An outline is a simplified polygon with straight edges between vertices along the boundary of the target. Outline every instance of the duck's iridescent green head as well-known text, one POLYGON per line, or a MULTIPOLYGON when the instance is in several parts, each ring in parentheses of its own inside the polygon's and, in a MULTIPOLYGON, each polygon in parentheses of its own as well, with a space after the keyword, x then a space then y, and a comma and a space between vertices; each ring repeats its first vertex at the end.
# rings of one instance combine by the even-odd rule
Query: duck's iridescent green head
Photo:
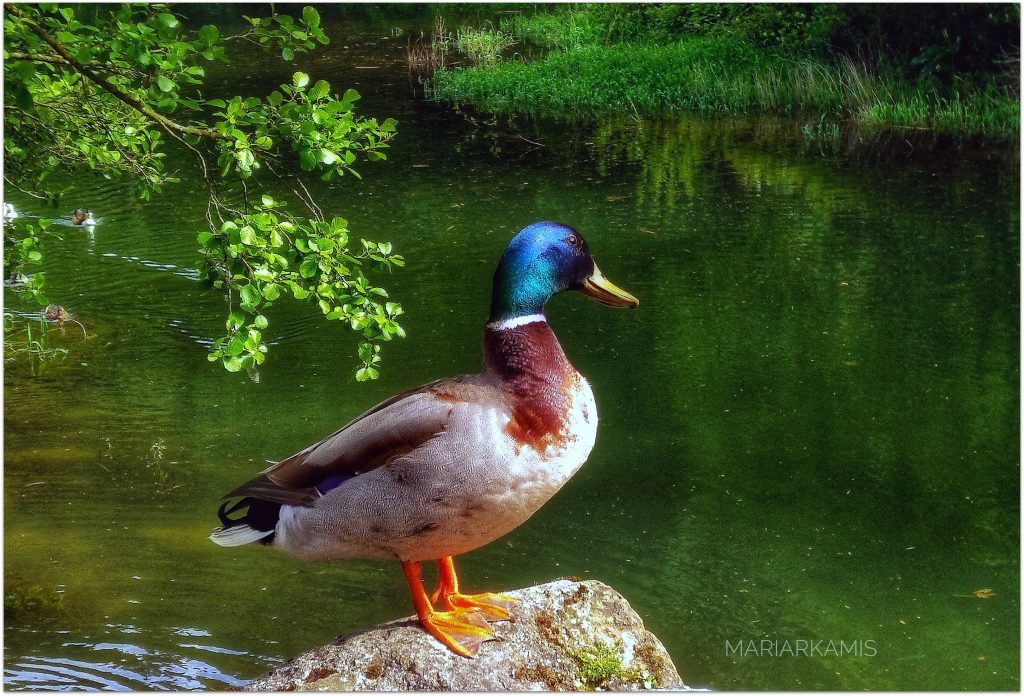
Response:
POLYGON ((547 300, 554 295, 569 290, 575 290, 610 306, 635 307, 639 304, 638 300, 606 279, 597 267, 586 243, 581 234, 569 226, 555 222, 537 222, 523 229, 512 239, 502 257, 494 276, 490 321, 497 322, 541 313, 547 300))

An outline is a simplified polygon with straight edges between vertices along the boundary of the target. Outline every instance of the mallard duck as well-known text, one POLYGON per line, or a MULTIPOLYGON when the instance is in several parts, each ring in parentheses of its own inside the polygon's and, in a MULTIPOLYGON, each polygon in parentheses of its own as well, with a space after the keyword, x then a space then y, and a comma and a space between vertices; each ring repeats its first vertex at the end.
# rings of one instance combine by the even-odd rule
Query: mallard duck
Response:
POLYGON ((526 227, 511 240, 495 272, 489 320, 484 331, 484 369, 480 374, 449 377, 400 394, 374 407, 326 438, 275 464, 255 478, 228 493, 218 512, 222 524, 210 536, 219 545, 231 547, 257 542, 302 559, 394 558, 401 562, 420 624, 459 656, 474 656, 483 642, 495 638, 488 621, 509 620, 512 598, 495 593, 462 594, 452 558, 496 540, 525 522, 564 485, 586 460, 595 442, 598 416, 590 385, 567 359, 542 310, 553 295, 572 289, 613 307, 637 307, 638 300, 606 279, 599 270, 582 235, 568 225, 542 221, 526 227), (429 598, 421 580, 421 561, 437 561, 439 586, 429 598))
POLYGON ((72 212, 71 219, 74 225, 85 225, 89 226, 97 224, 94 218, 93 210, 77 209, 72 212))

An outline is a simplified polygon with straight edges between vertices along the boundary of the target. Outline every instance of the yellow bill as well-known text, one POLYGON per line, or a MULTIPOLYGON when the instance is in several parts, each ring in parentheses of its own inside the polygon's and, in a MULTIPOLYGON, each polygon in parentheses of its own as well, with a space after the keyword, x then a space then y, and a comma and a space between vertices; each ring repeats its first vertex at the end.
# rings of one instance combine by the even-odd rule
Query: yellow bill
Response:
POLYGON ((595 263, 593 273, 585 279, 581 293, 596 300, 601 303, 610 306, 636 308, 639 304, 638 299, 626 291, 620 288, 606 278, 595 263))

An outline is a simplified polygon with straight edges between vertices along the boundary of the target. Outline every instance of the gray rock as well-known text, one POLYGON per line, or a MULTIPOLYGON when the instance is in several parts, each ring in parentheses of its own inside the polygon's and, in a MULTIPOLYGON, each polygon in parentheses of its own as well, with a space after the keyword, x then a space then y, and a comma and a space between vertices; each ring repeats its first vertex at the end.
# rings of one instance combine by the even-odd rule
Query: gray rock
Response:
POLYGON ((308 652, 246 685, 246 691, 425 691, 634 690, 648 688, 686 689, 661 641, 645 629, 640 618, 623 597, 602 582, 563 580, 507 593, 519 600, 513 611, 515 621, 492 624, 501 641, 484 642, 476 659, 458 657, 421 629, 414 617, 386 623, 342 638, 308 652))

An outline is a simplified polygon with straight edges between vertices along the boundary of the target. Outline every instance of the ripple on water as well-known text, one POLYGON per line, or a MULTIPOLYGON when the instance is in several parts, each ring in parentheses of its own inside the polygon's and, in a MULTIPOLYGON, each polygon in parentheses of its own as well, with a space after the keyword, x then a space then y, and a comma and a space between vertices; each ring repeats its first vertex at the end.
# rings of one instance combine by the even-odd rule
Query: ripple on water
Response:
MULTIPOLYGON (((4 686, 6 690, 55 691, 105 690, 110 691, 160 690, 203 690, 242 686, 247 683, 188 653, 194 650, 230 656, 248 656, 248 653, 210 645, 180 644, 181 654, 151 649, 130 643, 100 642, 96 643, 68 642, 61 645, 61 653, 75 657, 58 657, 42 655, 27 655, 15 662, 8 663, 4 670, 4 686), (101 653, 97 659, 90 659, 92 653, 101 653)), ((201 629, 179 629, 191 632, 185 635, 209 635, 201 629)))

